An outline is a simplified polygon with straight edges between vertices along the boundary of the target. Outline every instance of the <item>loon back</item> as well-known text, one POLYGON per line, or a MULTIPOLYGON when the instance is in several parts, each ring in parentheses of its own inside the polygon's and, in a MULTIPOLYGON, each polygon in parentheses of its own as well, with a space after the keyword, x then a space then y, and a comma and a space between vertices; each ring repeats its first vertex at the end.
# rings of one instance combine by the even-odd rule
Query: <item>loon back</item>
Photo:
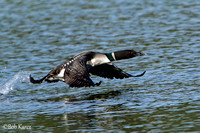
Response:
POLYGON ((120 79, 132 77, 139 77, 144 75, 146 71, 139 75, 134 76, 125 72, 111 63, 113 61, 124 59, 134 58, 133 57, 145 55, 145 54, 131 50, 120 50, 122 51, 118 51, 110 53, 102 53, 91 51, 85 51, 78 54, 74 56, 70 59, 68 60, 56 67, 51 71, 44 77, 38 80, 34 80, 34 78, 30 76, 30 82, 35 84, 39 84, 45 81, 49 83, 55 82, 62 81, 69 85, 71 87, 84 87, 97 86, 101 84, 101 80, 99 83, 95 83, 91 80, 90 75, 91 74, 99 76, 105 78, 114 79, 112 78, 120 79))

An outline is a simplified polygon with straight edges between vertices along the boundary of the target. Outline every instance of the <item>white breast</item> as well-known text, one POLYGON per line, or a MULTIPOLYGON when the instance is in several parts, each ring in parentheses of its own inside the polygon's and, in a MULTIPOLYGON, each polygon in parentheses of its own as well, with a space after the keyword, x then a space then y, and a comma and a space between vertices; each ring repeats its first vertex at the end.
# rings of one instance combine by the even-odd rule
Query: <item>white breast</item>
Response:
POLYGON ((86 63, 92 66, 98 65, 101 64, 110 62, 110 60, 106 57, 108 56, 101 54, 99 54, 95 55, 95 57, 86 63))

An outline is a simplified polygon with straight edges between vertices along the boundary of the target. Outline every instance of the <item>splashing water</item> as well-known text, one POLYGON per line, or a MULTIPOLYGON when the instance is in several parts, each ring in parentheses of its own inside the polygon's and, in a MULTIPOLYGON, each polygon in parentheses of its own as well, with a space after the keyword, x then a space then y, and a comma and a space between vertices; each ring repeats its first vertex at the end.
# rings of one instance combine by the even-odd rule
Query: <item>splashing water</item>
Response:
POLYGON ((13 90, 15 85, 20 82, 23 82, 29 78, 29 74, 31 73, 23 71, 22 71, 20 72, 19 72, 16 74, 6 82, 4 84, 0 84, 2 87, 0 89, 0 93, 6 95, 4 94, 8 94, 11 90, 13 90))

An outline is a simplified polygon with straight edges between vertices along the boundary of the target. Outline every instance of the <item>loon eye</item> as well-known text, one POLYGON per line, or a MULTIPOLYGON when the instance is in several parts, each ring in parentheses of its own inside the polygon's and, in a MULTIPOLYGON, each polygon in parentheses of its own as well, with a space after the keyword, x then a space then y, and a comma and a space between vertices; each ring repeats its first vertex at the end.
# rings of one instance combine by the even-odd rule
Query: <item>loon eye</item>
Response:
POLYGON ((133 53, 133 51, 129 51, 129 54, 132 55, 133 53))

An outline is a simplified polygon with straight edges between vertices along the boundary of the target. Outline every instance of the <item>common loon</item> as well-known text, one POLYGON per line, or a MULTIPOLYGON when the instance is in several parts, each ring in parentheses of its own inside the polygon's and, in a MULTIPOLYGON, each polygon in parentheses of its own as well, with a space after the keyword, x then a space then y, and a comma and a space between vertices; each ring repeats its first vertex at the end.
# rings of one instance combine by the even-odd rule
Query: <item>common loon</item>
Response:
POLYGON ((39 84, 45 81, 50 83, 55 82, 62 81, 69 85, 71 87, 83 87, 98 86, 101 84, 101 80, 99 83, 95 83, 91 80, 90 75, 91 74, 99 76, 105 78, 114 79, 112 78, 120 79, 132 77, 139 77, 144 75, 146 71, 139 75, 134 76, 125 72, 111 63, 113 61, 124 59, 133 58, 133 57, 145 55, 144 53, 133 51, 135 50, 120 50, 122 51, 118 51, 110 53, 101 53, 93 51, 85 51, 78 54, 56 67, 51 71, 44 77, 38 80, 34 80, 34 78, 30 76, 30 82, 34 84, 39 84))

